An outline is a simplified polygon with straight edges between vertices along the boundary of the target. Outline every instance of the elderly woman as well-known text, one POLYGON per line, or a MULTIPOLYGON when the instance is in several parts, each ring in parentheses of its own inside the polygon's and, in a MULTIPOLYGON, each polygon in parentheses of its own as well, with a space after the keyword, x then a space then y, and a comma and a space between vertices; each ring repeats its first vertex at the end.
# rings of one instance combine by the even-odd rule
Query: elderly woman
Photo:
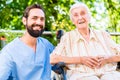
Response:
POLYGON ((91 17, 90 12, 88 8, 85 4, 81 3, 77 3, 70 7, 70 17, 73 23, 76 27, 77 28, 69 32, 66 32, 62 37, 60 42, 55 49, 51 55, 51 64, 54 64, 60 62, 65 62, 69 68, 70 70, 67 71, 67 76, 68 80, 119 80, 120 78, 120 72, 116 71, 117 63, 118 62, 120 61, 120 46, 115 43, 110 37, 110 36, 107 32, 98 30, 94 30, 89 28, 89 24, 91 17))

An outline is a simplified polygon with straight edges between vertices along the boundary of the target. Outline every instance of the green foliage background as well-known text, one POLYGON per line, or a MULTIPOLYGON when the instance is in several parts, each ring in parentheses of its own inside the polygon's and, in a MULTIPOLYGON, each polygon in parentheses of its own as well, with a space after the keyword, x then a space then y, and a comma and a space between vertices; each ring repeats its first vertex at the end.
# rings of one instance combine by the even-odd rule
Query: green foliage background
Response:
MULTIPOLYGON (((75 28, 75 27, 71 22, 69 16, 69 10, 71 5, 76 2, 83 2, 88 5, 89 9, 90 7, 91 15, 92 15, 94 20, 95 20, 95 23, 91 24, 90 26, 95 29, 102 29, 107 30, 111 32, 120 32, 120 0, 0 0, 0 31, 1 29, 8 30, 23 30, 25 29, 21 21, 22 15, 25 8, 30 5, 36 3, 38 3, 42 5, 46 13, 46 26, 45 30, 53 32, 59 30, 59 29, 63 29, 65 31, 69 31, 75 28), (102 25, 102 20, 105 24, 106 25, 102 25), (97 28, 96 23, 100 23, 99 24, 97 28), (102 11, 102 10, 104 6, 104 11, 102 11), (98 8, 99 5, 99 10, 98 8), (98 17, 99 15, 99 19, 98 17), (106 24, 105 22, 106 20, 106 24)), ((7 36, 7 42, 9 42, 15 38, 17 36, 19 36, 19 34, 7 33, 10 36, 7 36)), ((57 42, 54 34, 52 35, 54 36, 43 36, 45 37, 52 42, 55 46, 57 42)), ((119 38, 115 38, 117 39, 117 42, 119 42, 119 38)), ((1 34, 3 34, 3 32, 0 33, 1 34)))

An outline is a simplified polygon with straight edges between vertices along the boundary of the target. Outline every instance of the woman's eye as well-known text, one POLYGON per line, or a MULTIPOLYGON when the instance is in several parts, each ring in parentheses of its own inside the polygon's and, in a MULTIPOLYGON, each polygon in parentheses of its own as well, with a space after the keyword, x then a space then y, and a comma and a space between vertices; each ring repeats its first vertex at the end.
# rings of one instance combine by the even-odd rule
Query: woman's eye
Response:
POLYGON ((81 15, 85 15, 85 12, 82 11, 80 14, 81 15))
POLYGON ((78 17, 78 15, 73 15, 76 17, 78 17))

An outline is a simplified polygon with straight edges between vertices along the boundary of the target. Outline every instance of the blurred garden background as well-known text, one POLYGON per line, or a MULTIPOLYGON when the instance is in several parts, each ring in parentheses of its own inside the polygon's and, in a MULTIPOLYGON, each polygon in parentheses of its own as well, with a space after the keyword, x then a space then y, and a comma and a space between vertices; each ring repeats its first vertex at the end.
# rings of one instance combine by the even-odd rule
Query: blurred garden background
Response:
MULTIPOLYGON (((90 9, 92 17, 91 23, 90 26, 91 28, 105 30, 110 32, 111 33, 119 33, 120 31, 120 0, 0 0, 0 41, 4 41, 3 40, 7 43, 6 44, 8 43, 15 38, 15 37, 20 36, 23 34, 25 28, 21 21, 24 9, 28 6, 35 3, 38 3, 42 5, 46 13, 46 20, 45 31, 50 31, 52 35, 44 35, 42 36, 46 38, 55 45, 57 44, 56 33, 56 31, 61 29, 65 31, 69 31, 75 28, 75 27, 71 22, 69 16, 69 10, 71 5, 76 2, 82 2, 86 4, 87 4, 90 9)), ((120 43, 120 36, 112 36, 113 39, 118 43, 120 43)), ((2 44, 4 44, 3 42, 2 44)))

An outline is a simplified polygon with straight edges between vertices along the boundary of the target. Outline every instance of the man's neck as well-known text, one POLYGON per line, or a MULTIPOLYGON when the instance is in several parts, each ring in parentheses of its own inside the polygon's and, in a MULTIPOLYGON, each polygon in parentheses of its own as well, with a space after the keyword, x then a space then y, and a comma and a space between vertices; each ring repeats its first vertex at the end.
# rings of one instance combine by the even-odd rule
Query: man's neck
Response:
POLYGON ((35 51, 36 51, 37 38, 35 38, 29 35, 25 34, 19 39, 22 41, 27 45, 30 47, 35 51))

